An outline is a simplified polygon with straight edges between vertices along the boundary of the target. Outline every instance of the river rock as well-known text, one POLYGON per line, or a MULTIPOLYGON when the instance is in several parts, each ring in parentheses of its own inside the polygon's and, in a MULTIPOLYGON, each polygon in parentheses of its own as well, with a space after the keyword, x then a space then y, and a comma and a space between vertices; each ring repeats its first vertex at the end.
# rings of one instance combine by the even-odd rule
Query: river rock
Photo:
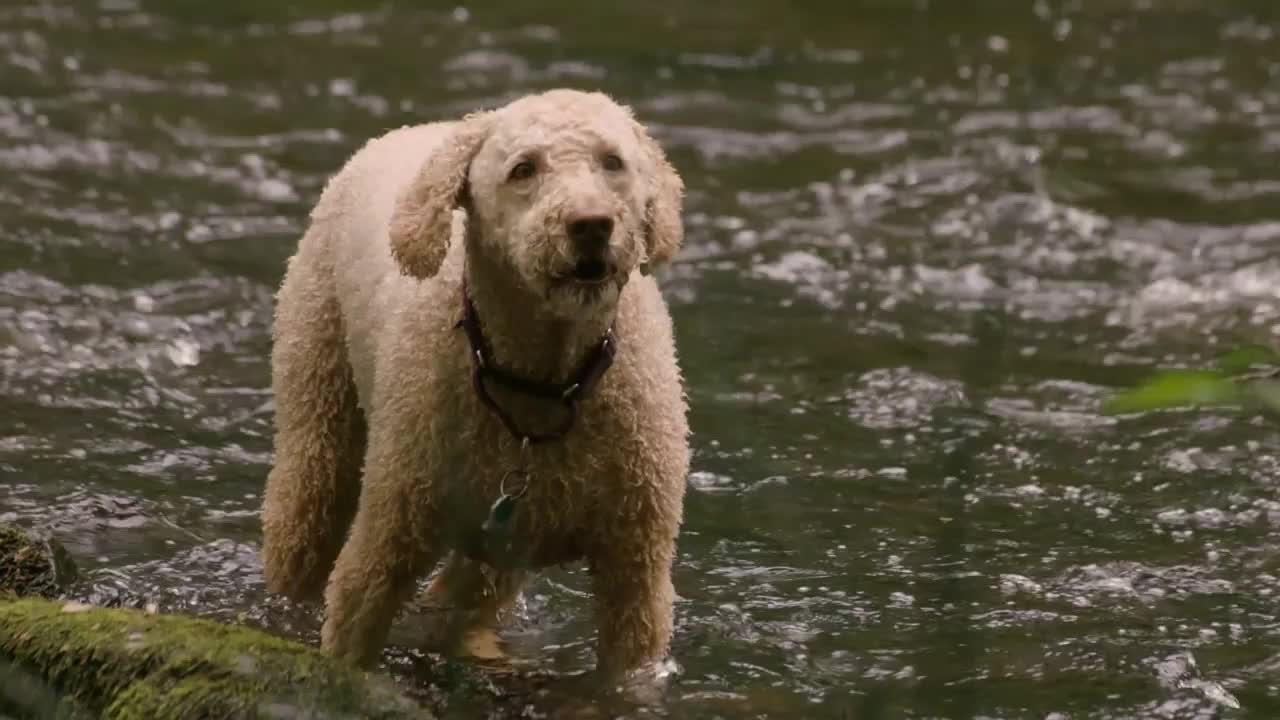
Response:
POLYGON ((0 595, 7 593, 20 596, 59 597, 76 578, 76 567, 69 554, 57 540, 47 533, 29 532, 15 526, 0 523, 0 595))

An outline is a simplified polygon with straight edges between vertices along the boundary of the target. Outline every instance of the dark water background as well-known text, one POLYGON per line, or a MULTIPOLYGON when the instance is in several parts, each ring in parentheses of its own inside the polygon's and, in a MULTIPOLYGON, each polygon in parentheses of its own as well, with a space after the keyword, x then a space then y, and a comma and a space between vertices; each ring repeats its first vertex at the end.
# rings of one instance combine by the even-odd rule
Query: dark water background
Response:
MULTIPOLYGON (((462 7, 327 0, 1 0, 0 5, 0 521, 52 526, 89 571, 99 597, 250 623, 314 642, 315 613, 266 597, 259 572, 257 506, 270 459, 269 335, 273 292, 322 183, 367 138, 402 124, 442 118, 548 86, 600 87, 638 108, 689 185, 686 251, 663 278, 689 383, 696 451, 677 571, 679 675, 659 705, 636 713, 682 718, 1280 718, 1280 438, 1275 427, 1247 414, 1205 413, 1110 419, 1099 402, 1160 366, 1202 365, 1227 347, 1280 336, 1280 5, 1272 0, 889 1, 583 4, 478 2, 462 7)), ((390 669, 450 717, 512 717, 564 707, 573 675, 592 666, 591 619, 580 572, 555 572, 537 582, 507 639, 536 670, 492 683, 468 669, 408 650, 393 652, 390 669)))

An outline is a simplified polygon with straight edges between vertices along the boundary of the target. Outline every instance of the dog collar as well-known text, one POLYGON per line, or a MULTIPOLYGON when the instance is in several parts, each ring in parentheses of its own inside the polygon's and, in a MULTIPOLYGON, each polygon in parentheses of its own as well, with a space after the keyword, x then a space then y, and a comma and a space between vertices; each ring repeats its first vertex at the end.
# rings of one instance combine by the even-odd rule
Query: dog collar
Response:
POLYGON ((486 407, 497 416, 509 433, 522 443, 535 444, 561 439, 571 430, 577 419, 578 404, 594 390, 614 360, 616 349, 612 322, 602 338, 566 383, 549 383, 518 376, 497 366, 485 341, 477 312, 471 299, 464 279, 461 286, 462 316, 455 327, 463 329, 469 345, 472 364, 472 383, 477 396, 486 407), (559 425, 545 433, 526 433, 514 419, 489 393, 485 380, 491 380, 518 393, 559 402, 565 410, 565 417, 559 425))

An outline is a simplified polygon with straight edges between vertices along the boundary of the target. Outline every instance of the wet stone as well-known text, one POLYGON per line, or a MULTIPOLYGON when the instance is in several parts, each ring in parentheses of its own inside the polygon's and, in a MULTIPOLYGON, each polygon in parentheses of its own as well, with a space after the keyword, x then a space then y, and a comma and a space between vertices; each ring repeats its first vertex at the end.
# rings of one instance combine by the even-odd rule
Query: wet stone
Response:
POLYGON ((9 593, 19 596, 57 597, 70 587, 77 575, 75 563, 62 545, 50 534, 42 532, 29 532, 12 525, 0 524, 0 594, 9 593))

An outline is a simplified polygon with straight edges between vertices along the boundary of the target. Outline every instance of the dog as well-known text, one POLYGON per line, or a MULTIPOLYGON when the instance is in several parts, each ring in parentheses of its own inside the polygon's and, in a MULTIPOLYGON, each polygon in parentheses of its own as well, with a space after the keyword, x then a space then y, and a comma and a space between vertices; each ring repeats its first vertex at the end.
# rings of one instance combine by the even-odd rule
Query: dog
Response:
POLYGON ((323 651, 362 666, 379 659, 394 615, 413 595, 416 582, 443 561, 422 598, 427 605, 458 610, 461 634, 495 631, 531 572, 549 566, 585 560, 592 578, 599 672, 614 678, 666 658, 672 633, 674 592, 671 578, 689 463, 687 404, 668 310, 650 271, 670 261, 683 243, 683 182, 660 147, 628 109, 600 93, 561 89, 533 95, 461 119, 400 128, 368 143, 326 185, 280 286, 273 332, 272 383, 275 399, 274 463, 267 480, 262 513, 264 571, 269 590, 302 600, 324 595, 323 651))

